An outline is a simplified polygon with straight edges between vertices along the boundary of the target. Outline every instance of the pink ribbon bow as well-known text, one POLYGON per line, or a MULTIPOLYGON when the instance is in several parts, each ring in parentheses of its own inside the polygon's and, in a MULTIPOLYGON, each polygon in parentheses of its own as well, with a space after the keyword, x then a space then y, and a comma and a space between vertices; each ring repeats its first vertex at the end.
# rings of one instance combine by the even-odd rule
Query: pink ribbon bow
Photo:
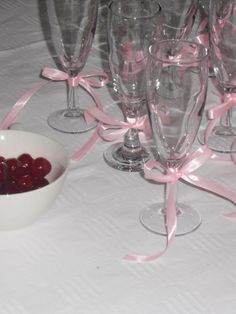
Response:
POLYGON ((97 107, 92 107, 87 109, 85 113, 87 122, 90 122, 90 119, 95 119, 101 122, 97 130, 101 138, 107 141, 114 141, 125 135, 124 134, 131 128, 135 128, 139 130, 144 132, 145 136, 147 139, 151 138, 151 132, 149 124, 149 120, 147 115, 142 116, 135 119, 130 120, 126 122, 113 119, 97 107))
MULTIPOLYGON (((66 73, 57 69, 45 67, 42 71, 42 76, 50 80, 55 81, 67 81, 72 86, 77 86, 79 85, 83 87, 93 99, 97 107, 102 111, 102 106, 100 100, 92 88, 100 88, 104 86, 108 83, 108 75, 103 72, 96 72, 89 74, 80 74, 72 78, 66 73)), ((36 85, 25 93, 13 106, 0 124, 0 129, 5 129, 9 128, 11 124, 15 121, 19 113, 27 103, 34 94, 41 88, 50 81, 43 81, 36 85)), ((74 153, 71 157, 72 161, 73 160, 79 161, 93 146, 99 138, 97 131, 99 123, 95 131, 85 144, 81 146, 79 150, 74 153)))
MULTIPOLYGON (((159 258, 167 250, 169 245, 174 239, 177 226, 177 222, 175 198, 177 184, 179 180, 189 183, 194 186, 216 194, 227 199, 236 205, 236 194, 217 183, 196 175, 192 173, 202 166, 206 161, 210 159, 213 153, 206 145, 204 145, 188 156, 182 165, 177 168, 173 168, 165 169, 158 161, 152 160, 148 161, 144 166, 144 174, 146 179, 160 183, 169 184, 169 193, 167 197, 166 208, 166 227, 167 235, 165 248, 161 251, 151 256, 143 255, 127 255, 123 258, 128 261, 136 262, 140 263, 153 261, 159 258), (153 168, 164 170, 166 174, 157 175, 153 173, 153 168)), ((230 213, 225 215, 228 217, 233 217, 230 213)))
MULTIPOLYGON (((44 68, 41 75, 54 81, 62 81, 67 80, 70 85, 75 87, 80 85, 91 95, 97 107, 95 107, 102 111, 102 106, 100 100, 96 94, 93 90, 93 88, 99 88, 104 86, 109 82, 108 77, 106 73, 102 72, 94 72, 91 74, 80 74, 75 77, 71 77, 66 73, 57 69, 51 68, 44 68), (99 81, 93 78, 99 78, 99 81)), ((100 123, 98 123, 97 127, 89 139, 85 143, 85 144, 80 147, 80 149, 75 152, 71 157, 72 160, 77 161, 81 160, 95 144, 99 138, 98 131, 100 127, 100 123)), ((87 124, 91 121, 88 119, 86 119, 87 115, 85 113, 85 117, 87 124)))
POLYGON ((90 74, 80 74, 74 77, 70 77, 66 72, 61 71, 57 69, 45 67, 42 71, 42 76, 49 79, 53 81, 68 81, 69 84, 74 87, 81 85, 92 97, 98 108, 102 109, 102 106, 99 99, 93 90, 93 88, 99 88, 105 86, 108 82, 108 75, 103 72, 94 72, 90 74), (99 78, 101 80, 93 79, 95 78, 99 78))
MULTIPOLYGON (((108 75, 104 72, 96 72, 89 74, 80 74, 77 76, 72 78, 66 73, 62 71, 52 68, 45 67, 42 71, 42 76, 51 80, 56 81, 63 81, 67 80, 72 86, 76 86, 80 85, 93 97, 94 101, 99 108, 102 108, 100 101, 93 90, 93 88, 99 88, 105 86, 108 82, 108 75), (99 81, 94 79, 95 78, 99 78, 99 81)), ((6 129, 16 120, 17 116, 33 95, 40 89, 45 85, 48 84, 48 81, 43 81, 36 85, 25 93, 13 106, 7 114, 3 120, 0 125, 0 129, 6 129)))

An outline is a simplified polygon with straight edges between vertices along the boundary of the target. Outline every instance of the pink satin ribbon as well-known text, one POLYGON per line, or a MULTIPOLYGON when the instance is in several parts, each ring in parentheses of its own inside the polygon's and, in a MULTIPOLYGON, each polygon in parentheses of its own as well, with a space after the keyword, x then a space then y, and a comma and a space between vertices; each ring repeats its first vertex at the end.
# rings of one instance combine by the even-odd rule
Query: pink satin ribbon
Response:
MULTIPOLYGON (((89 74, 80 74, 77 76, 72 78, 66 73, 57 69, 45 67, 42 71, 42 76, 52 81, 67 81, 70 85, 75 87, 80 85, 84 88, 93 99, 97 107, 102 111, 102 106, 100 100, 96 94, 93 89, 96 88, 100 88, 104 86, 109 82, 108 77, 106 73, 102 72, 96 72, 89 74)), ((7 114, 3 120, 0 125, 0 129, 5 129, 9 128, 11 124, 15 121, 19 113, 24 107, 33 95, 41 88, 45 85, 49 83, 49 81, 43 81, 32 88, 23 95, 13 106, 7 114)), ((98 131, 100 125, 99 123, 94 132, 84 145, 81 146, 79 150, 74 153, 71 157, 72 160, 78 161, 84 157, 88 152, 92 148, 99 138, 98 131)))
MULTIPOLYGON (((205 143, 207 143, 207 141, 213 129, 223 115, 236 104, 236 93, 232 93, 230 94, 226 94, 224 95, 225 99, 224 102, 219 105, 209 109, 207 114, 210 121, 206 129, 205 134, 205 143)), ((228 24, 229 26, 229 33, 230 31, 234 33, 235 33, 236 29, 236 27, 230 22, 231 18, 231 15, 236 13, 235 12, 236 6, 233 4, 229 4, 228 8, 227 6, 227 11, 224 12, 224 17, 218 20, 218 24, 214 25, 213 28, 212 45, 214 45, 215 54, 216 54, 219 60, 221 60, 221 55, 219 51, 218 52, 217 44, 220 40, 220 34, 223 27, 228 24)), ((204 25, 204 19, 201 24, 204 25)), ((202 25, 200 28, 203 29, 202 25)), ((204 41, 204 36, 202 40, 204 41)))
MULTIPOLYGON (((236 194, 230 190, 215 182, 193 174, 193 172, 210 160, 214 154, 206 145, 204 145, 188 156, 184 163, 177 169, 172 168, 166 169, 157 161, 151 160, 144 165, 144 174, 146 179, 160 183, 169 184, 169 193, 167 197, 166 208, 166 227, 167 235, 165 248, 159 252, 153 255, 126 255, 123 260, 140 263, 154 261, 164 254, 173 240, 174 239, 177 226, 177 222, 175 198, 176 187, 179 180, 189 183, 196 187, 213 193, 230 201, 234 204, 236 204, 236 194), (163 172, 163 169, 166 174, 156 175, 153 171, 154 167, 163 172)), ((225 214, 226 217, 235 217, 235 212, 231 213, 225 214)))
MULTIPOLYGON (((75 87, 79 85, 83 87, 92 97, 98 109, 102 111, 102 106, 100 100, 97 96, 93 89, 94 88, 99 88, 105 86, 109 82, 107 74, 103 72, 94 72, 90 74, 84 74, 86 75, 81 74, 77 76, 72 78, 66 73, 57 69, 49 68, 44 68, 41 75, 54 81, 62 81, 67 80, 70 85, 75 87), (93 79, 99 77, 100 81, 93 79)), ((89 152, 99 139, 99 135, 98 130, 100 129, 101 123, 98 123, 94 132, 85 143, 81 146, 79 150, 72 154, 71 159, 75 161, 79 161, 89 152)), ((88 125, 92 119, 86 119, 87 115, 85 113, 85 118, 88 125)))
POLYGON ((9 111, 1 122, 0 125, 0 129, 8 129, 11 125, 16 119, 18 115, 23 108, 33 95, 40 89, 49 82, 43 81, 36 85, 21 96, 20 98, 13 106, 9 111))
POLYGON ((93 90, 93 88, 99 88, 105 86, 108 82, 108 77, 106 73, 101 71, 90 73, 92 74, 80 74, 74 77, 71 77, 65 72, 57 69, 45 67, 42 71, 42 76, 49 79, 53 81, 67 81, 70 85, 75 87, 80 85, 81 86, 92 96, 96 104, 100 109, 102 107, 101 106, 99 98, 98 98, 93 90))
POLYGON ((194 40, 195 42, 200 44, 206 47, 207 49, 209 46, 209 37, 208 33, 204 33, 202 34, 198 34, 200 35, 196 36, 194 40))
POLYGON ((94 119, 101 122, 97 130, 101 138, 107 141, 114 141, 124 136, 124 135, 129 129, 134 128, 144 132, 146 139, 151 139, 151 133, 148 116, 146 115, 139 117, 136 119, 131 119, 127 122, 114 119, 109 116, 103 111, 96 107, 92 107, 85 111, 86 120, 90 123, 90 119, 94 119))
POLYGON ((230 94, 225 94, 224 97, 225 97, 225 101, 219 105, 213 107, 209 109, 208 110, 207 114, 210 121, 207 126, 204 137, 205 143, 207 143, 209 137, 216 124, 217 124, 222 116, 230 109, 234 106, 236 105, 236 93, 232 93, 230 94))
POLYGON ((205 46, 207 49, 209 46, 209 35, 206 31, 206 28, 208 24, 208 17, 204 17, 202 21, 200 23, 197 32, 198 35, 194 38, 194 41, 205 46))

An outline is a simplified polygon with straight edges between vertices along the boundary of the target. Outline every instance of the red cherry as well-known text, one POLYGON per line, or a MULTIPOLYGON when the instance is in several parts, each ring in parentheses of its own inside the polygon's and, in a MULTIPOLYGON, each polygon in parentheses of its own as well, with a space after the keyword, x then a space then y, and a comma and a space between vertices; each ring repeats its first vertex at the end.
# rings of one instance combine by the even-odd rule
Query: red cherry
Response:
POLYGON ((7 194, 6 189, 4 185, 3 185, 1 186, 0 187, 0 195, 2 195, 7 194))
POLYGON ((30 169, 26 168, 22 166, 20 166, 16 168, 14 173, 14 177, 17 179, 25 175, 29 175, 30 173, 30 169))
POLYGON ((31 172, 32 162, 33 164, 33 159, 31 155, 26 153, 21 154, 20 156, 18 156, 17 160, 20 161, 22 167, 29 169, 31 172))
POLYGON ((37 177, 42 178, 46 176, 51 170, 51 163, 46 159, 42 157, 38 157, 33 161, 32 168, 32 174, 37 177))
POLYGON ((36 189, 39 188, 43 187, 49 184, 49 181, 45 178, 35 177, 33 178, 34 186, 36 189))
POLYGON ((2 156, 0 156, 0 163, 5 163, 6 159, 2 156))
POLYGON ((25 174, 27 175, 24 175, 16 179, 16 184, 20 192, 24 192, 32 190, 33 186, 33 182, 32 178, 29 174, 25 174))
POLYGON ((9 177, 7 181, 6 179, 5 188, 5 193, 8 194, 14 194, 19 192, 19 191, 16 181, 14 177, 10 177, 10 179, 9 177))
POLYGON ((7 167, 6 163, 0 163, 0 184, 1 186, 4 182, 6 178, 7 172, 7 167))
POLYGON ((14 174, 16 170, 20 165, 20 162, 15 158, 10 158, 6 159, 7 170, 8 176, 14 176, 14 174))

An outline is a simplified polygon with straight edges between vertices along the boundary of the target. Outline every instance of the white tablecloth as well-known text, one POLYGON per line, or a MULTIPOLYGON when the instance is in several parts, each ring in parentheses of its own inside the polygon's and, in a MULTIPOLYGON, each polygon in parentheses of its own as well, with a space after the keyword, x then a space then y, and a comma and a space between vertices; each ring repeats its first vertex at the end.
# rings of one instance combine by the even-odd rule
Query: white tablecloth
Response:
MULTIPOLYGON (((129 263, 121 260, 126 253, 152 254, 162 249, 165 244, 165 238, 147 231, 139 222, 139 214, 142 209, 163 199, 163 187, 145 180, 137 173, 128 173, 115 170, 107 166, 103 160, 103 152, 111 144, 100 140, 92 151, 73 169, 69 171, 63 190, 50 210, 34 224, 24 229, 10 232, 0 232, 0 314, 186 314, 232 314, 236 312, 236 220, 224 218, 224 214, 234 210, 235 206, 222 198, 181 183, 179 187, 179 199, 194 206, 202 215, 203 222, 198 230, 186 236, 176 238, 167 251, 158 261, 152 263, 138 264, 129 263)), ((42 68, 46 66, 55 66, 50 50, 44 0, 5 0, 0 2, 0 118, 2 118, 22 94, 40 81, 39 75, 42 68)), ((65 107, 66 93, 65 84, 52 82, 42 89, 34 96, 23 110, 17 120, 19 128, 43 134, 63 144, 72 153, 82 145, 92 132, 76 135, 64 134, 51 129, 46 123, 47 115, 56 109, 65 107)), ((107 70, 106 42, 104 6, 105 0, 101 4, 98 27, 92 50, 83 73, 89 73, 95 70, 107 70)), ((235 191, 236 169, 232 166, 224 166, 220 164, 208 163, 200 169, 201 174, 218 181, 235 191)), ((120 112, 111 97, 108 88, 105 87, 97 91, 104 108, 115 118, 121 116, 120 112)), ((90 100, 83 94, 81 98, 85 106, 90 105, 90 100)), ((214 99, 210 82, 208 99, 214 99)))

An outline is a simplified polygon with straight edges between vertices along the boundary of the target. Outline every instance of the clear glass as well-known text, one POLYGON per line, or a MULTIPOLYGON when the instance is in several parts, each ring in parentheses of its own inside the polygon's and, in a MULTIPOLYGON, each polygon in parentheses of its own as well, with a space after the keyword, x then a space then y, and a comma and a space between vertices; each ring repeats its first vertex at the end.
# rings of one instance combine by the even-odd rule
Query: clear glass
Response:
MULTIPOLYGON (((165 169, 171 169, 175 171, 182 165, 189 153, 198 131, 200 125, 205 104, 207 88, 208 74, 208 65, 207 50, 201 45, 191 42, 179 40, 168 40, 154 43, 150 48, 150 56, 147 68, 147 94, 149 113, 152 132, 157 151, 159 156, 159 160, 165 169)), ((177 221, 177 228, 176 235, 182 235, 190 232, 196 229, 201 223, 201 217, 195 209, 181 203, 177 203, 176 207, 177 221)), ((166 234, 165 223, 165 204, 155 204, 150 207, 145 209, 141 212, 140 219, 142 223, 147 229, 159 234, 166 234)), ((169 192, 169 186, 167 185, 167 195, 169 192)))
MULTIPOLYGON (((108 22, 109 63, 113 82, 113 88, 115 95, 121 103, 126 122, 136 123, 140 116, 140 111, 146 106, 145 85, 145 72, 147 60, 146 56, 148 47, 151 42, 159 37, 160 27, 160 7, 156 0, 132 0, 128 1, 116 0, 109 3, 108 22)), ((104 152, 104 158, 108 165, 123 171, 140 171, 143 167, 144 162, 148 161, 149 155, 143 144, 142 146, 139 139, 139 130, 135 128, 130 128, 124 136, 124 141, 113 145, 104 152)))
MULTIPOLYGON (((236 38, 235 34, 236 28, 236 0, 214 0, 210 1, 209 14, 210 42, 211 61, 216 79, 216 87, 223 96, 222 99, 227 98, 226 96, 236 92, 236 38)), ((233 109, 230 109, 221 119, 219 124, 215 126, 208 140, 208 146, 215 151, 225 153, 230 153, 232 141, 236 138, 236 129, 233 123, 232 116, 233 118, 233 109)), ((199 138, 200 142, 204 143, 204 133, 200 133, 199 138)), ((219 97, 219 104, 221 100, 219 97)))
MULTIPOLYGON (((73 77, 77 76, 86 64, 87 58, 91 48, 96 28, 98 9, 98 0, 47 0, 48 15, 51 31, 51 37, 60 65, 63 71, 67 72, 73 82, 73 77)), ((94 127, 95 127, 95 124, 88 125, 84 118, 84 111, 79 105, 77 93, 78 87, 73 86, 74 83, 68 83, 68 95, 67 106, 66 108, 52 113, 48 118, 48 124, 53 128, 59 131, 69 133, 78 133, 85 132, 94 127)))
POLYGON ((160 0, 159 2, 161 6, 162 10, 163 20, 161 36, 161 40, 172 39, 188 39, 189 36, 192 30, 195 19, 196 14, 198 7, 198 0, 170 0, 168 1, 164 0, 160 0))

